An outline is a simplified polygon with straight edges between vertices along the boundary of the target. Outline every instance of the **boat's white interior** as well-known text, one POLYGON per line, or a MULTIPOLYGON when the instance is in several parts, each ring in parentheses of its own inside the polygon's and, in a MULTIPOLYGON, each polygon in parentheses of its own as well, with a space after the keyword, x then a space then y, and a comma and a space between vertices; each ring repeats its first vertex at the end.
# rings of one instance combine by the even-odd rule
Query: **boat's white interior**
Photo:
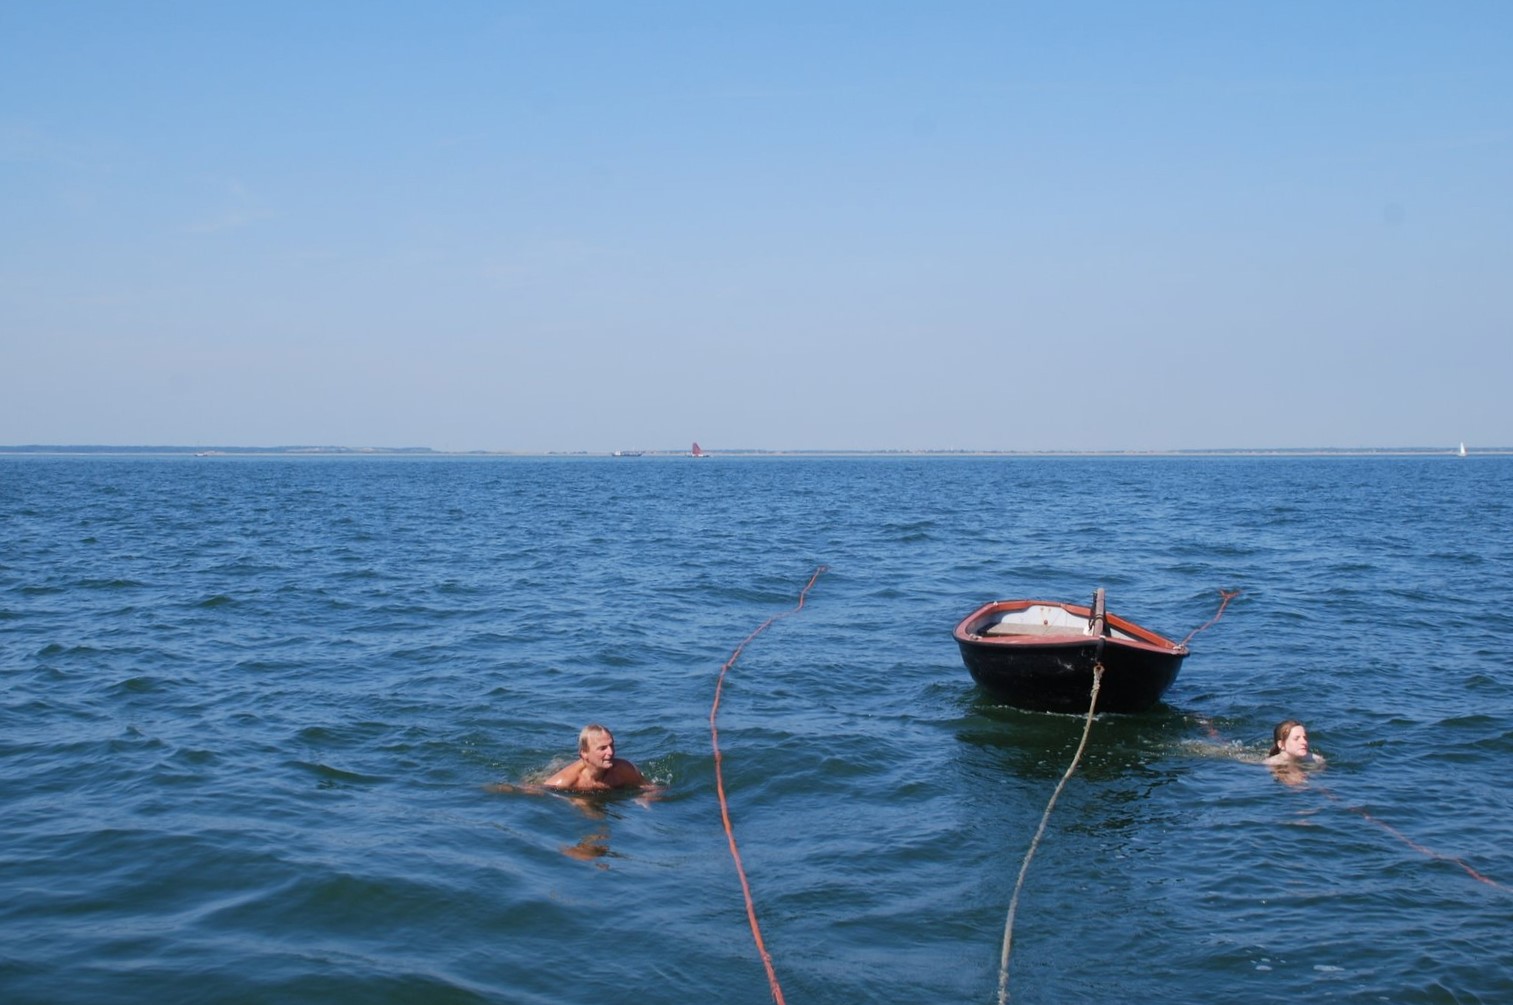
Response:
MULTIPOLYGON (((1026 635, 1091 635, 1087 616, 1074 615, 1062 607, 1050 605, 1032 605, 1022 610, 1005 612, 997 616, 978 633, 985 636, 1026 635)), ((1111 625, 1109 635, 1121 638, 1134 638, 1111 625)))

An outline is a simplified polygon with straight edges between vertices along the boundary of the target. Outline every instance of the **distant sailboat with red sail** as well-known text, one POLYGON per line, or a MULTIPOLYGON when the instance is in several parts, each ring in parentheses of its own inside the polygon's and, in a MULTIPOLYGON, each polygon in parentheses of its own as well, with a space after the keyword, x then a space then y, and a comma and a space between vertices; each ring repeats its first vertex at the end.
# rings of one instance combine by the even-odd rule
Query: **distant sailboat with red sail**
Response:
POLYGON ((690 456, 697 458, 702 458, 710 456, 702 450, 698 442, 694 441, 691 448, 690 456))

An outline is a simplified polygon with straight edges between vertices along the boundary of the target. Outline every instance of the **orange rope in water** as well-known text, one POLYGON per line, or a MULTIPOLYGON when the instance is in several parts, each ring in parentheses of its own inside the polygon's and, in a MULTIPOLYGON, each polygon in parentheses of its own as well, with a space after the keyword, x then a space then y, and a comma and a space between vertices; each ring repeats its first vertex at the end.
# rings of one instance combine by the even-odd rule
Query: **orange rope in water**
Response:
POLYGON ((790 610, 771 616, 747 636, 735 649, 727 661, 721 666, 709 718, 718 797, 725 831, 744 897, 748 918, 756 946, 765 967, 773 998, 777 1005, 786 1005, 771 959, 761 934, 748 881, 734 835, 722 773, 722 755, 719 744, 716 720, 725 676, 749 643, 776 621, 802 610, 808 593, 822 573, 827 572, 827 567, 821 564, 815 571, 799 595, 797 605, 790 610))
POLYGON ((1195 635, 1216 623, 1222 616, 1230 600, 1240 595, 1241 590, 1227 591, 1220 589, 1220 593, 1222 600, 1218 610, 1212 618, 1188 634, 1178 646, 1185 646, 1195 635))
POLYGON ((1481 873, 1459 857, 1446 855, 1435 851, 1412 840, 1390 825, 1372 815, 1362 808, 1348 805, 1336 795, 1327 789, 1320 788, 1319 791, 1327 798, 1379 827, 1413 850, 1430 859, 1451 863, 1459 867, 1475 880, 1506 892, 1509 887, 1481 873))

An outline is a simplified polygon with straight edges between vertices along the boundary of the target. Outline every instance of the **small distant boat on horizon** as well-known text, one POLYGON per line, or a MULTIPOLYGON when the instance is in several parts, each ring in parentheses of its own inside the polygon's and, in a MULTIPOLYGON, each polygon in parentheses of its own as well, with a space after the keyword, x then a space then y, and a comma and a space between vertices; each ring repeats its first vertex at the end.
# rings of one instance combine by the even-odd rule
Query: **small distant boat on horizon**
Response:
POLYGON ((709 454, 702 450, 698 442, 694 441, 691 447, 690 456, 696 458, 705 458, 710 456, 709 454))
POLYGON ((1467 456, 1467 449, 1465 443, 1462 441, 1459 446, 1458 452, 1458 456, 1463 458, 1467 456))

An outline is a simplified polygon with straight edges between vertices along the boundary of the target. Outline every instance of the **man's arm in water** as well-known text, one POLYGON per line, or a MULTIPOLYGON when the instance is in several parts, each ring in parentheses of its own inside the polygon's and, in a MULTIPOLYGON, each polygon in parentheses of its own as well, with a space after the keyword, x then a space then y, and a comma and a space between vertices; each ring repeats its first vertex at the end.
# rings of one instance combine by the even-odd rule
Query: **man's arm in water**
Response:
POLYGON ((519 784, 500 782, 486 785, 484 790, 495 793, 518 794, 547 794, 548 790, 543 785, 531 784, 519 784))

